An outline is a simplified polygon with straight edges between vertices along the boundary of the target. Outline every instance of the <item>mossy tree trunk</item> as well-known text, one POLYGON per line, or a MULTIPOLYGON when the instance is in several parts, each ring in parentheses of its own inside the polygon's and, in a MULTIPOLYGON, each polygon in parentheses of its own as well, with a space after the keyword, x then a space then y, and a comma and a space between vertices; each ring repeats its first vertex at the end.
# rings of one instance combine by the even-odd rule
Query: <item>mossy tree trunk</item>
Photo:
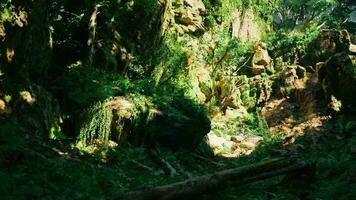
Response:
POLYGON ((50 36, 49 15, 50 1, 44 0, 35 0, 33 1, 22 1, 15 4, 16 8, 16 18, 15 23, 6 23, 5 26, 6 37, 1 48, 2 56, 1 60, 3 69, 5 73, 9 77, 16 77, 16 79, 23 81, 23 80, 36 82, 43 85, 46 81, 47 73, 51 58, 50 36))

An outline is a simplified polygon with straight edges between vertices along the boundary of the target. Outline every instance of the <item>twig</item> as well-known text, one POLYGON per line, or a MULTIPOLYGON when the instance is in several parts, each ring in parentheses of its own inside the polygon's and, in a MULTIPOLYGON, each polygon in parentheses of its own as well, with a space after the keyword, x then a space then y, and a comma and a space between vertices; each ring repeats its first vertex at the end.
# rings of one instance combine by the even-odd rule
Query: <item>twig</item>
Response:
POLYGON ((191 153, 191 155, 197 158, 201 159, 217 166, 221 167, 225 166, 225 164, 217 162, 214 161, 199 155, 194 153, 191 153))
POLYGON ((135 160, 131 160, 131 162, 147 170, 151 172, 154 171, 153 168, 152 168, 141 163, 135 160))
POLYGON ((245 63, 238 68, 237 68, 235 72, 236 72, 236 73, 240 70, 245 66, 246 66, 251 59, 252 59, 253 55, 254 54, 250 55, 250 56, 245 63))
POLYGON ((173 177, 179 174, 178 173, 175 169, 170 163, 163 159, 158 156, 157 153, 151 150, 150 150, 147 152, 151 159, 162 167, 166 174, 168 174, 172 177, 173 177))

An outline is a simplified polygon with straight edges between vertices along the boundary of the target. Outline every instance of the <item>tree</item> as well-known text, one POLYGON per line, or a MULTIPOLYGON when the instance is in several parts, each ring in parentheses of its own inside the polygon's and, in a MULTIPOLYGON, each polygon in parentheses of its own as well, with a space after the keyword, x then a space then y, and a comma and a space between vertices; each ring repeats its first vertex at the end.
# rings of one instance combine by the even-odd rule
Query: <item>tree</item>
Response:
POLYGON ((293 29, 299 26, 303 26, 307 25, 312 22, 317 23, 321 22, 322 16, 330 14, 334 10, 337 5, 337 1, 333 0, 280 0, 279 5, 275 14, 274 19, 274 24, 276 28, 282 28, 293 29))

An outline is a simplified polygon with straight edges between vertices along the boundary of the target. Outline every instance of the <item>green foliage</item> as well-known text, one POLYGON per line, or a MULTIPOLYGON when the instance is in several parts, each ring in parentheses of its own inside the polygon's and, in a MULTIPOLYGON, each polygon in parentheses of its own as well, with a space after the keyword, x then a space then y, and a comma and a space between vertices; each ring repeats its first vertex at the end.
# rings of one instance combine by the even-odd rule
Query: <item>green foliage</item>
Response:
MULTIPOLYGON (((258 17, 259 17, 267 23, 273 22, 272 21, 272 14, 276 9, 278 0, 267 1, 251 0, 221 0, 220 3, 220 8, 217 12, 218 15, 222 18, 224 22, 228 24, 232 22, 233 18, 231 17, 233 17, 232 13, 236 11, 241 11, 243 12, 250 8, 252 8, 256 13, 258 17)), ((208 0, 206 0, 208 6, 209 5, 215 5, 212 3, 208 2, 208 0)))
POLYGON ((316 24, 320 24, 324 22, 321 20, 323 17, 331 14, 331 12, 336 5, 336 0, 321 0, 317 1, 313 0, 279 0, 279 2, 276 15, 279 17, 274 21, 277 28, 284 28, 292 30, 298 26, 306 26, 312 22, 316 24))
POLYGON ((111 130, 111 126, 113 118, 112 110, 113 109, 107 106, 105 101, 103 102, 99 102, 92 106, 87 109, 82 115, 82 123, 79 132, 80 141, 85 145, 86 145, 90 144, 94 142, 94 139, 98 139, 100 142, 104 144, 108 142, 110 136, 111 130))
POLYGON ((120 90, 125 90, 128 83, 124 78, 119 75, 111 74, 105 72, 105 71, 79 64, 81 65, 70 69, 68 73, 64 74, 59 81, 63 86, 57 91, 59 100, 65 98, 65 100, 70 102, 78 108, 85 108, 98 101, 102 101, 116 94, 120 93, 120 90), (66 94, 66 97, 61 95, 66 94))
POLYGON ((265 37, 265 40, 269 49, 270 55, 271 53, 272 58, 275 58, 291 52, 291 49, 295 51, 297 50, 297 51, 301 52, 306 50, 309 44, 310 44, 319 36, 319 32, 315 26, 311 26, 313 27, 308 28, 304 31, 297 31, 299 30, 290 31, 283 29, 278 30, 276 33, 270 34, 265 37))
MULTIPOLYGON (((273 156, 270 149, 282 144, 285 136, 277 133, 270 134, 268 125, 256 105, 260 86, 249 78, 251 74, 248 62, 252 55, 251 45, 231 37, 230 29, 234 11, 239 10, 243 12, 248 8, 253 9, 262 25, 268 26, 272 21, 273 13, 279 13, 285 17, 280 30, 265 37, 270 52, 274 58, 294 49, 304 50, 317 36, 317 25, 326 20, 326 27, 345 27, 344 20, 350 10, 346 10, 353 2, 326 0, 321 1, 299 0, 272 0, 268 1, 254 0, 203 0, 209 12, 203 16, 210 25, 207 31, 212 37, 207 39, 198 34, 188 34, 178 36, 170 30, 161 30, 162 20, 162 7, 157 0, 125 0, 111 1, 107 0, 85 1, 57 0, 50 2, 50 11, 35 23, 30 23, 28 30, 34 33, 48 33, 47 25, 51 25, 51 36, 27 42, 37 47, 29 55, 40 53, 37 44, 43 42, 47 48, 48 40, 53 40, 53 48, 46 52, 54 55, 50 63, 48 53, 34 64, 49 66, 49 70, 23 81, 27 87, 1 86, 0 94, 9 109, 7 117, 0 116, 0 194, 3 199, 119 199, 124 192, 144 187, 166 184, 223 169, 250 163, 273 156), (116 128, 121 132, 135 130, 137 144, 145 143, 144 139, 159 140, 159 130, 166 134, 178 127, 182 127, 177 138, 169 138, 175 147, 185 147, 200 142, 203 136, 201 130, 209 128, 209 121, 205 107, 197 104, 198 98, 196 70, 200 65, 212 69, 212 83, 225 76, 239 91, 236 97, 238 103, 237 118, 221 119, 212 130, 219 135, 235 135, 239 133, 262 136, 264 140, 252 155, 229 160, 211 157, 207 153, 202 156, 225 163, 224 167, 199 160, 186 151, 173 152, 157 146, 157 153, 179 172, 175 177, 166 176, 161 166, 152 161, 145 148, 121 145, 115 148, 107 146, 109 139, 113 139, 112 130, 114 112, 109 103, 117 96, 126 98, 134 104, 130 114, 132 128, 123 125, 124 118, 114 119, 119 121, 116 128), (96 38, 94 42, 94 63, 90 66, 86 62, 88 55, 88 24, 95 5, 99 7, 96 24, 96 38), (21 104, 17 96, 26 87, 36 100, 33 105, 21 104), (167 117, 167 121, 154 121, 152 109, 162 111, 167 117), (77 150, 70 134, 78 136, 84 147, 77 150), (38 87, 27 82, 38 82, 43 85, 38 87), (72 133, 67 132, 66 126, 76 130, 72 133), (60 102, 62 121, 56 99, 60 102), (145 136, 149 128, 153 135, 145 136), (312 21, 315 25, 302 25, 312 21), (284 16, 286 9, 291 15, 284 16), (187 45, 195 42, 197 47, 187 45), (16 92, 9 93, 6 87, 16 92), (191 63, 192 58, 200 61, 191 63), (184 138, 185 143, 176 139, 184 138), (122 73, 127 66, 127 74, 122 73), (66 121, 74 121, 73 125, 66 121)), ((353 157, 355 142, 355 120, 337 121, 338 127, 332 129, 340 138, 326 138, 327 142, 319 144, 303 143, 302 159, 317 163, 317 181, 307 198, 336 198, 355 199, 353 192, 347 189, 352 185, 355 163, 353 157)), ((282 178, 276 178, 207 197, 205 199, 233 199, 237 197, 244 199, 287 199, 296 198, 280 184, 282 178)), ((7 0, 0 3, 0 32, 4 21, 15 23, 18 1, 7 0)), ((27 62, 16 64, 13 69, 17 71, 18 67, 27 66, 27 62)), ((355 74, 354 65, 348 71, 355 74)), ((26 55, 26 61, 30 61, 33 57, 26 55)), ((4 79, 15 78, 6 74, 4 79)), ((41 6, 33 11, 43 10, 41 6)), ((0 85, 4 81, 1 74, 0 85)))
POLYGON ((152 72, 152 77, 156 85, 160 85, 163 84, 167 85, 171 85, 178 88, 185 85, 181 83, 186 83, 186 79, 185 81, 184 78, 187 74, 187 55, 183 48, 184 45, 182 41, 178 41, 177 36, 172 33, 167 33, 165 37, 163 45, 155 50, 153 55, 149 61, 152 64, 156 63, 157 64, 152 72))
POLYGON ((15 7, 14 6, 11 2, 11 0, 5 0, 0 3, 0 25, 1 25, 6 21, 14 22, 14 16, 16 15, 15 11, 15 7))

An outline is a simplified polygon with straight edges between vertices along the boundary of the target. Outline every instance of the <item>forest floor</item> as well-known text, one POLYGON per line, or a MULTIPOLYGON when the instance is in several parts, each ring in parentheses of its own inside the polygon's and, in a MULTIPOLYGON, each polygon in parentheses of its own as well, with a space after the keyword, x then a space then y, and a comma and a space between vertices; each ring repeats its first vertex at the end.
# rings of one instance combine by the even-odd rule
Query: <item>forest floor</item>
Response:
POLYGON ((304 173, 277 177, 242 186, 229 188, 222 192, 204 195, 200 198, 205 200, 220 199, 356 199, 355 192, 350 188, 356 188, 355 168, 356 140, 356 120, 355 116, 342 115, 332 116, 324 114, 325 106, 315 98, 315 88, 311 85, 301 89, 294 98, 288 97, 273 99, 266 103, 262 111, 268 126, 267 133, 254 149, 236 157, 230 156, 215 156, 209 146, 204 143, 195 152, 181 151, 173 151, 163 148, 158 148, 153 152, 141 147, 123 146, 102 146, 98 144, 83 148, 71 145, 69 141, 44 141, 38 138, 14 138, 18 146, 4 152, 8 168, 0 174, 0 179, 4 184, 0 188, 4 194, 4 199, 26 199, 30 198, 39 199, 46 199, 55 196, 59 199, 116 199, 121 197, 125 192, 168 184, 194 177, 258 162, 278 157, 291 157, 309 162, 314 166, 312 170, 304 173))

